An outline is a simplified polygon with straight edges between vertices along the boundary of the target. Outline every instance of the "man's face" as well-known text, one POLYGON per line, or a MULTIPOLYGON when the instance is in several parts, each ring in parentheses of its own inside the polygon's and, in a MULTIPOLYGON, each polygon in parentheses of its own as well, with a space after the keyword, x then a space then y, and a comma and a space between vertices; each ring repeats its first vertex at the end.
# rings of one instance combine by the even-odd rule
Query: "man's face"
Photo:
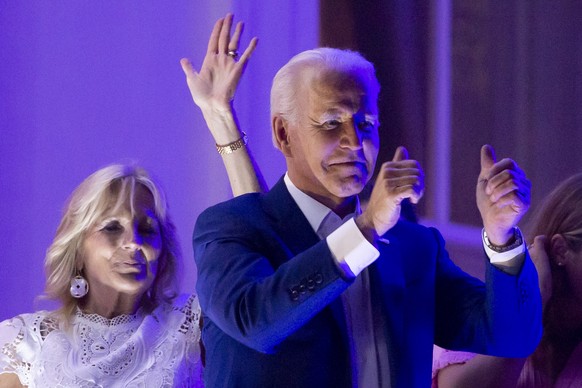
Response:
POLYGON ((297 187, 321 202, 339 204, 349 197, 359 194, 373 173, 379 145, 378 126, 377 91, 355 74, 349 74, 332 71, 308 70, 303 73, 304 84, 299 89, 297 99, 299 103, 297 123, 288 123, 289 148, 292 155, 286 157, 290 178, 297 187))

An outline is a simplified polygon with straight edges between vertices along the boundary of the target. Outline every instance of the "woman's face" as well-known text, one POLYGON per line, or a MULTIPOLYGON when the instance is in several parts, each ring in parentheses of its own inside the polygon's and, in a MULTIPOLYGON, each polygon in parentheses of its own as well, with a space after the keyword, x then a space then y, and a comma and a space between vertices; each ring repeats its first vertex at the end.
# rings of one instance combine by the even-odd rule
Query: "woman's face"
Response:
POLYGON ((130 199, 114 209, 116 197, 110 200, 111 204, 109 208, 88 231, 83 243, 81 251, 84 275, 89 283, 89 291, 84 306, 87 310, 105 315, 110 311, 125 309, 130 305, 135 309, 146 291, 150 288, 157 274, 158 262, 162 248, 160 224, 155 214, 154 200, 150 192, 138 183, 135 188, 132 213, 130 199))

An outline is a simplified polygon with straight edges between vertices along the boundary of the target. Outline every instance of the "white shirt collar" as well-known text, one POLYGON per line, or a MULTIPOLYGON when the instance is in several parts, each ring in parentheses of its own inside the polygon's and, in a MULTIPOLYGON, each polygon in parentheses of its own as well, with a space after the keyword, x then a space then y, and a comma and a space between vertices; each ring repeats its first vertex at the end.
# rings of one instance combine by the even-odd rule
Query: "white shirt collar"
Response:
MULTIPOLYGON (((288 172, 287 171, 284 177, 284 181, 289 192, 292 197, 304 215, 315 232, 317 233, 323 220, 332 210, 300 190, 295 185, 288 176, 288 172)), ((356 214, 360 213, 359 199, 356 196, 356 214)))

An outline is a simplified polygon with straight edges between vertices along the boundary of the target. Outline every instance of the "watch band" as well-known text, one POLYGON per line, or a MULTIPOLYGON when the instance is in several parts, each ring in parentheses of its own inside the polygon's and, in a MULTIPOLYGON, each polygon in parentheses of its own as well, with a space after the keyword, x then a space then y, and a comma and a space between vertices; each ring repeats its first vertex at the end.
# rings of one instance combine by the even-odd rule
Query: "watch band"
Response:
POLYGON ((497 253, 502 253, 510 251, 518 247, 523 244, 523 239, 520 229, 514 226, 513 230, 514 240, 510 245, 500 246, 492 244, 488 238, 487 233, 483 230, 483 238, 488 248, 497 253))

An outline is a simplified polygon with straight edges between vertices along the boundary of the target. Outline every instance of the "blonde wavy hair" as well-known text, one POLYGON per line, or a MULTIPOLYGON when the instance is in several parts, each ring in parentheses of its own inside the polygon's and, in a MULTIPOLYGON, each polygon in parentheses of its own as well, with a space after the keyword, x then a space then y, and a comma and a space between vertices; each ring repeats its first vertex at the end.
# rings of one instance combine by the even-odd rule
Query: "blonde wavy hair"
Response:
POLYGON ((129 199, 133 206, 137 184, 141 185, 150 192, 154 200, 155 214, 159 221, 162 244, 162 249, 159 260, 157 275, 152 286, 145 296, 143 306, 150 311, 163 302, 170 302, 178 295, 178 268, 181 263, 181 252, 174 225, 168 213, 168 206, 165 194, 158 183, 141 167, 127 164, 113 164, 98 170, 85 179, 73 192, 68 200, 54 239, 47 251, 45 262, 46 283, 44 298, 59 301, 62 305, 57 313, 68 319, 72 316, 79 301, 70 295, 70 281, 78 272, 81 248, 87 231, 91 228, 110 206, 112 198, 116 201, 115 209, 129 199))
POLYGON ((537 210, 531 225, 529 236, 529 241, 533 241, 533 237, 540 235, 546 235, 549 241, 555 234, 561 234, 568 243, 570 247, 573 251, 578 252, 582 249, 582 172, 572 176, 561 182, 544 200, 537 210))
MULTIPOLYGON (((563 181, 545 198, 535 214, 529 234, 531 242, 534 236, 543 235, 547 236, 545 249, 550 259, 551 277, 551 296, 544 307, 543 316, 544 333, 541 341, 536 350, 531 356, 535 368, 543 368, 551 360, 564 356, 563 352, 556 345, 556 338, 564 337, 562 321, 568 314, 568 303, 564 303, 572 296, 572 285, 565 268, 558 265, 552 259, 551 241, 553 236, 560 234, 573 252, 579 253, 582 248, 582 172, 563 181)), ((579 278, 572 281, 580 281, 579 278)))

